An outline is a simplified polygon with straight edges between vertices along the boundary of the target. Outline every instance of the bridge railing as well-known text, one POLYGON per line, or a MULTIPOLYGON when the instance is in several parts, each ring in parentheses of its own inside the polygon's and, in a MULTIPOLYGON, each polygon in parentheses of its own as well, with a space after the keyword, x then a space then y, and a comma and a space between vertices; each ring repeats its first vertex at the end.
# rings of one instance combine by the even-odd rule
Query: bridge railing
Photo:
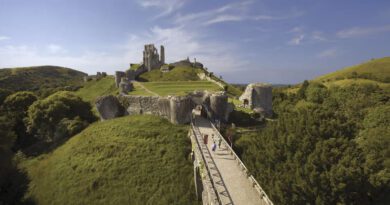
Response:
POLYGON ((203 180, 202 178, 202 183, 205 190, 207 194, 208 204, 219 204, 219 200, 216 192, 211 180, 212 180, 208 170, 208 166, 207 163, 204 158, 200 147, 199 146, 197 138, 195 131, 191 127, 190 132, 190 137, 192 142, 194 146, 194 148, 193 153, 194 151, 196 161, 200 162, 200 166, 202 167, 202 164, 206 169, 206 173, 204 173, 201 167, 200 172, 205 175, 201 175, 205 178, 203 180))
POLYGON ((204 156, 202 152, 202 149, 201 142, 199 142, 199 132, 198 134, 193 123, 191 123, 191 127, 192 135, 195 139, 192 140, 194 140, 196 145, 195 149, 199 149, 198 150, 194 152, 201 156, 199 156, 197 157, 201 159, 206 169, 206 179, 207 183, 205 187, 207 189, 209 204, 213 204, 217 205, 218 204, 222 204, 222 202, 217 190, 215 186, 215 183, 211 175, 211 170, 207 161, 204 156), (199 154, 198 152, 199 150, 199 154))
POLYGON ((241 169, 246 175, 253 186, 267 205, 273 205, 273 203, 269 198, 265 192, 255 178, 250 173, 246 166, 244 164, 229 144, 225 139, 220 133, 213 123, 211 123, 211 125, 213 129, 218 135, 222 140, 223 144, 225 144, 225 147, 227 147, 232 155, 233 155, 235 160, 236 160, 239 167, 241 167, 241 169))

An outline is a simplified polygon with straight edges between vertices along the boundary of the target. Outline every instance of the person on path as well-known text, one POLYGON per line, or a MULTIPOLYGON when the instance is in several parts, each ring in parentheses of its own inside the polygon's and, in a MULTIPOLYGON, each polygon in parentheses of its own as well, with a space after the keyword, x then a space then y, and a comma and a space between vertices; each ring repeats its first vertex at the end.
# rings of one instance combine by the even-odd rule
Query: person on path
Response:
POLYGON ((204 135, 203 140, 204 140, 204 144, 207 145, 208 139, 208 135, 204 135))
POLYGON ((221 148, 222 138, 220 135, 218 142, 218 147, 221 148))
POLYGON ((212 151, 215 152, 217 146, 215 142, 215 140, 212 145, 212 151))

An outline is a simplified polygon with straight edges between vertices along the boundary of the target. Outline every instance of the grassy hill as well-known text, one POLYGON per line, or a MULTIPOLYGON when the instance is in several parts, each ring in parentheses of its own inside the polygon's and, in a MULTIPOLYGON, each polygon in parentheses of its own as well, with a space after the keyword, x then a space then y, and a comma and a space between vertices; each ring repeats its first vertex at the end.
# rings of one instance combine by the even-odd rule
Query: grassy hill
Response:
POLYGON ((158 117, 145 115, 146 116, 131 116, 100 122, 93 124, 58 148, 52 153, 24 161, 20 166, 26 170, 30 179, 29 188, 25 198, 43 205, 48 204, 196 204, 194 193, 192 162, 188 157, 191 150, 190 140, 187 136, 188 126, 173 125, 166 120, 158 117))
POLYGON ((31 67, 9 68, 0 69, 0 87, 6 89, 13 91, 28 90, 38 92, 38 93, 51 92, 50 90, 61 89, 59 88, 68 89, 77 89, 72 87, 77 87, 83 84, 83 78, 86 74, 85 73, 68 68, 55 66, 38 66, 36 67, 31 67))
POLYGON ((187 67, 175 67, 169 72, 162 72, 158 69, 153 70, 149 72, 144 73, 138 77, 138 80, 151 82, 152 81, 196 81, 200 80, 198 76, 197 75, 198 72, 202 72, 202 70, 197 68, 187 67))
POLYGON ((204 90, 213 91, 218 91, 222 90, 220 87, 213 83, 208 81, 170 81, 168 82, 148 82, 142 83, 146 88, 156 93, 161 96, 176 95, 183 96, 187 94, 196 90, 200 90, 200 91, 204 90))
POLYGON ((384 83, 390 83, 390 57, 385 57, 378 59, 374 59, 361 64, 349 67, 318 77, 313 80, 317 81, 326 82, 341 80, 346 79, 365 79, 372 80, 384 83))
POLYGON ((118 94, 118 88, 116 88, 115 83, 114 77, 110 76, 106 76, 108 77, 102 78, 99 80, 92 80, 87 82, 83 84, 83 87, 76 91, 75 94, 80 97, 84 100, 93 103, 97 97, 104 95, 113 94, 115 95, 118 94))

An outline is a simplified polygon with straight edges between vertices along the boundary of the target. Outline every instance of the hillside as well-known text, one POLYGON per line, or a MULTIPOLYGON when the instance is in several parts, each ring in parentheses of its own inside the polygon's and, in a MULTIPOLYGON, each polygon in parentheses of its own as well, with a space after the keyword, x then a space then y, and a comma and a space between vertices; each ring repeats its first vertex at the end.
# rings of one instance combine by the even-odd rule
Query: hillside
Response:
POLYGON ((386 57, 378 59, 373 59, 364 63, 357 65, 349 67, 315 78, 314 81, 328 82, 346 79, 367 79, 376 81, 384 83, 390 83, 390 57, 386 57))
POLYGON ((29 188, 25 198, 34 201, 38 204, 179 204, 195 204, 192 163, 189 157, 191 146, 189 138, 187 136, 188 126, 173 125, 166 120, 158 117, 144 115, 119 118, 93 124, 58 148, 52 153, 25 161, 21 165, 27 172, 30 179, 29 188))
POLYGON ((156 81, 196 81, 200 80, 198 76, 197 75, 198 72, 202 72, 202 70, 198 68, 194 68, 185 66, 179 66, 174 68, 168 72, 162 72, 158 69, 152 70, 152 71, 141 74, 138 78, 139 81, 149 81, 147 82, 156 81))
POLYGON ((43 94, 46 92, 50 92, 54 89, 61 89, 61 88, 70 90, 75 89, 83 83, 83 78, 86 74, 85 73, 68 68, 55 66, 39 66, 35 67, 31 67, 9 68, 0 69, 0 87, 6 89, 14 91, 26 90, 38 92, 39 94, 43 94))
POLYGON ((115 81, 113 76, 108 76, 97 80, 92 80, 87 82, 83 84, 83 87, 76 91, 75 94, 80 97, 84 100, 89 102, 93 104, 96 98, 103 95, 114 94, 114 95, 118 94, 118 90, 115 85, 115 81))

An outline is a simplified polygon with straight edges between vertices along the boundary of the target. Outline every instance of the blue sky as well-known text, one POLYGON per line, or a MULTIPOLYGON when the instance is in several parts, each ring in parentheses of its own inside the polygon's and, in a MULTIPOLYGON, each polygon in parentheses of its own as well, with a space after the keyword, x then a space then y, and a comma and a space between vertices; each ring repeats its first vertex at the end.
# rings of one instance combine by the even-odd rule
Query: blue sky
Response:
POLYGON ((390 1, 386 0, 245 0, 238 1, 228 0, 43 0, 0 0, 0 67, 9 67, 43 65, 55 65, 71 67, 91 74, 101 70, 112 74, 115 70, 125 70, 131 62, 141 62, 143 45, 147 43, 161 44, 165 45, 167 62, 184 59, 188 56, 204 63, 207 68, 230 82, 238 83, 257 82, 284 83, 297 83, 338 69, 343 67, 360 63, 369 59, 390 56, 390 1))

